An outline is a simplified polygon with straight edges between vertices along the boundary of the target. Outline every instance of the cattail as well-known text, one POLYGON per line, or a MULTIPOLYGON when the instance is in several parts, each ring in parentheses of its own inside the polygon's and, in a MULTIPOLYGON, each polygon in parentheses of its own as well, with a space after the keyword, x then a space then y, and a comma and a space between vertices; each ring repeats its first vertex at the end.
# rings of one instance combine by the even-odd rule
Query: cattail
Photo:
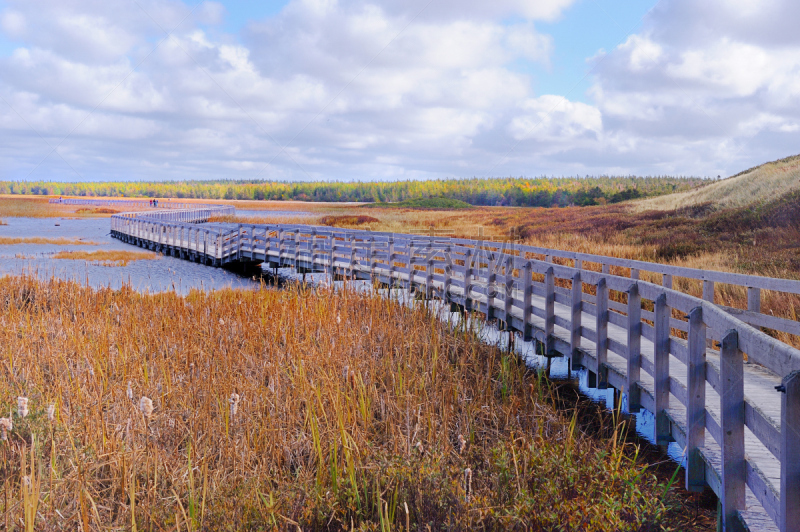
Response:
POLYGON ((346 381, 349 375, 349 366, 347 365, 345 365, 342 370, 342 376, 346 381))
POLYGON ((139 407, 143 414, 144 414, 145 418, 149 418, 152 414, 154 409, 152 400, 144 395, 140 400, 139 407))
POLYGON ((28 408, 28 398, 20 396, 17 401, 18 401, 18 414, 21 418, 25 418, 29 413, 28 408))
POLYGON ((50 423, 54 422, 55 412, 55 404, 50 404, 47 409, 47 414, 48 420, 50 423))
POLYGON ((232 418, 236 416, 238 410, 238 406, 240 401, 240 396, 235 392, 231 394, 229 402, 230 402, 230 409, 232 418))
POLYGON ((7 435, 7 431, 13 430, 13 423, 10 417, 8 418, 0 418, 0 440, 5 441, 8 439, 7 435))
POLYGON ((131 383, 129 380, 127 387, 126 395, 130 401, 133 401, 133 392, 131 383))
POLYGON ((459 444, 458 450, 459 454, 463 454, 466 448, 467 444, 466 440, 464 439, 463 435, 459 434, 458 437, 458 446, 459 444))
POLYGON ((465 491, 466 501, 469 502, 471 494, 472 471, 469 467, 464 470, 464 475, 465 491))

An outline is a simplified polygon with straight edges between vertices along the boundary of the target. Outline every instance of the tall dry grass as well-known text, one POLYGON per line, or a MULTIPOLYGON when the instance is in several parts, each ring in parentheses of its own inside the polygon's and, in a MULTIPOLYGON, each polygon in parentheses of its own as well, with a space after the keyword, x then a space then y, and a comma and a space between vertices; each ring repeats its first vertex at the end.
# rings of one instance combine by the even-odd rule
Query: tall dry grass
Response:
POLYGON ((13 427, 1 443, 0 504, 6 525, 51 530, 466 530, 470 529, 581 530, 656 530, 670 527, 672 494, 636 459, 636 450, 617 436, 603 441, 581 433, 575 419, 553 410, 544 385, 515 358, 481 343, 472 330, 452 330, 422 307, 410 308, 378 296, 343 291, 273 290, 144 295, 125 289, 96 291, 69 282, 0 277, 0 412, 9 412, 13 427), (24 419, 17 410, 17 397, 28 398, 24 419))
POLYGON ((83 260, 95 264, 106 266, 127 266, 131 261, 144 260, 155 260, 161 257, 159 254, 148 252, 140 252, 118 251, 101 250, 92 252, 80 251, 62 251, 55 254, 51 257, 55 259, 78 260, 83 260))
POLYGON ((0 245, 36 244, 72 245, 99 245, 98 242, 76 238, 71 238, 61 237, 57 238, 41 237, 0 237, 0 245))

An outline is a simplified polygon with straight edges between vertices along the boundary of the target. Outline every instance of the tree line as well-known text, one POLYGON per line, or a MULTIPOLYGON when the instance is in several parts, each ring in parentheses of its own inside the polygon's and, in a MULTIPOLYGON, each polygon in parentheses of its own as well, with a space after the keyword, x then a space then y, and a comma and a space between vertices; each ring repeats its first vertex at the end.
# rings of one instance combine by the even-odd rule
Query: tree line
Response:
POLYGON ((483 178, 380 182, 285 182, 228 180, 156 182, 91 182, 69 183, 38 181, 0 181, 0 194, 102 197, 219 199, 240 200, 294 200, 320 202, 396 202, 409 199, 439 197, 453 198, 478 206, 514 206, 547 207, 576 205, 581 206, 598 205, 687 190, 703 183, 704 179, 693 177, 634 177, 603 177, 523 178, 483 178))

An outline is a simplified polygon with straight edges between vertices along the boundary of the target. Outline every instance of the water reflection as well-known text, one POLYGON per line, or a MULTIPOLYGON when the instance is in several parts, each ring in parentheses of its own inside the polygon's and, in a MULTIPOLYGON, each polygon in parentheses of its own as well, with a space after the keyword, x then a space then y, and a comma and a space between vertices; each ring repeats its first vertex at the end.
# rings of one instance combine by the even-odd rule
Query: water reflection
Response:
POLYGON ((73 280, 96 288, 103 287, 119 288, 126 284, 139 291, 151 293, 172 290, 185 295, 192 289, 257 288, 261 283, 220 268, 212 268, 176 258, 164 256, 156 260, 131 261, 127 266, 112 267, 93 264, 83 260, 52 259, 52 255, 60 251, 137 251, 135 247, 112 238, 109 233, 109 222, 107 218, 87 219, 43 218, 6 218, 7 226, 0 226, 0 237, 21 238, 35 237, 79 239, 96 242, 101 245, 78 245, 30 244, 0 245, 0 275, 30 274, 44 280, 54 277, 66 280, 73 280))

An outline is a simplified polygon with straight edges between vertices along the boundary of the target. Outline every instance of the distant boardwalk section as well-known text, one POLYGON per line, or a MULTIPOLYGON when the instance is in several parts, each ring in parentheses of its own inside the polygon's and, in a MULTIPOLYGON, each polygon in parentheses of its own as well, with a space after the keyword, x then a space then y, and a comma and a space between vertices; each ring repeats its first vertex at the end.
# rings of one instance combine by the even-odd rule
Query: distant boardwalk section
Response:
POLYGON ((537 345, 545 355, 567 357, 573 367, 588 368, 591 387, 612 388, 627 396, 629 412, 645 408, 655 415, 654 438, 661 445, 675 442, 686 451, 685 486, 692 491, 711 487, 720 498, 725 530, 800 531, 800 351, 762 332, 757 326, 799 335, 798 322, 760 313, 761 290, 772 290, 800 294, 799 281, 707 271, 497 242, 333 229, 313 226, 204 223, 212 216, 232 214, 231 206, 191 206, 115 215, 111 218, 112 235, 124 241, 175 256, 217 266, 245 266, 293 267, 298 273, 323 272, 334 278, 370 280, 391 288, 413 290, 422 298, 442 300, 457 310, 478 312, 537 345), (748 309, 732 309, 713 303, 716 283, 740 286, 748 292, 748 309), (674 276, 695 279, 703 284, 703 299, 672 289, 674 276), (660 276, 660 284, 640 280, 643 271, 649 280, 660 276), (611 275, 610 267, 626 272, 627 276, 611 275))

